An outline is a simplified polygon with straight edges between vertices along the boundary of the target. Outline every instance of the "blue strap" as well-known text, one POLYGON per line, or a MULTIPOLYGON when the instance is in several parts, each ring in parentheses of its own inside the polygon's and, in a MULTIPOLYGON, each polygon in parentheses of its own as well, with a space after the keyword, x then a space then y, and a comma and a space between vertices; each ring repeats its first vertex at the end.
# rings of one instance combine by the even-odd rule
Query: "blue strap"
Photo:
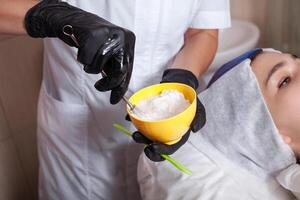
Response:
POLYGON ((210 80, 206 88, 208 88, 217 80, 223 75, 231 69, 233 68, 242 62, 247 59, 252 59, 257 55, 263 51, 264 50, 260 48, 256 48, 241 55, 223 65, 215 72, 213 76, 210 80))

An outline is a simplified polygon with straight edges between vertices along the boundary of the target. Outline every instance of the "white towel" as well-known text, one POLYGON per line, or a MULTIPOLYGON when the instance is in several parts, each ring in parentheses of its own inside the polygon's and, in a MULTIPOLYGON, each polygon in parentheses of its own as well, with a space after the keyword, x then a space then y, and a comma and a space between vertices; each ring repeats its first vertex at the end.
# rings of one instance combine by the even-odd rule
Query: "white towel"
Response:
POLYGON ((205 140, 222 153, 229 159, 235 163, 245 168, 254 174, 262 178, 267 178, 278 175, 280 171, 290 166, 296 162, 295 156, 290 147, 282 140, 267 108, 254 73, 252 72, 250 64, 250 59, 247 59, 229 71, 216 81, 211 87, 200 94, 199 97, 206 109, 207 117, 206 125, 197 134, 193 134, 191 141, 194 145, 201 145, 201 141, 205 140))

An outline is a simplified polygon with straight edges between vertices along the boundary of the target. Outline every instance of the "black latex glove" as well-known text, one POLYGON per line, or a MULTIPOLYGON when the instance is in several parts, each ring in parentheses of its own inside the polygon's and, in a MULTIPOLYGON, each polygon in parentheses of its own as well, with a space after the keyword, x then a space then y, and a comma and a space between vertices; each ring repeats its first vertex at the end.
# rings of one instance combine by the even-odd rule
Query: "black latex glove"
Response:
MULTIPOLYGON (((161 83, 174 82, 185 84, 191 86, 196 91, 198 87, 199 86, 197 77, 190 71, 182 69, 168 69, 164 71, 161 83)), ((197 104, 196 113, 194 118, 190 126, 192 131, 195 132, 199 131, 205 124, 206 120, 206 116, 205 109, 203 105, 200 101, 198 97, 197 98, 197 104)))
POLYGON ((146 147, 144 148, 144 152, 149 159, 155 162, 158 162, 166 160, 159 154, 165 154, 170 155, 177 151, 183 144, 185 144, 189 137, 190 133, 190 128, 184 135, 181 139, 181 140, 176 143, 172 145, 169 145, 157 142, 154 142, 146 137, 141 133, 138 131, 134 132, 132 136, 135 142, 140 143, 146 144, 146 147))
MULTIPOLYGON (((152 141, 146 137, 140 132, 137 131, 133 133, 133 139, 138 143, 143 143, 147 145, 144 150, 147 157, 151 160, 156 162, 165 160, 159 154, 165 154, 170 155, 177 151, 188 139, 191 131, 196 132, 202 128, 205 124, 206 120, 205 108, 197 97, 197 107, 195 117, 192 122, 190 128, 187 132, 181 139, 180 141, 172 145, 168 145, 157 142, 152 141)), ((198 79, 194 76, 192 72, 186 70, 180 69, 167 69, 163 74, 161 83, 172 82, 182 83, 190 86, 196 90, 198 87, 198 79)), ((125 118, 128 120, 128 116, 125 118)))
POLYGON ((115 104, 120 100, 127 90, 131 75, 133 66, 134 54, 135 37, 134 33, 126 29, 117 26, 105 20, 94 14, 85 11, 58 0, 43 0, 29 10, 26 14, 24 22, 26 31, 30 36, 42 38, 47 37, 57 37, 69 45, 78 48, 77 60, 84 65, 84 70, 88 73, 96 74, 102 72, 106 75, 94 85, 98 91, 111 91, 110 103, 115 104), (63 32, 74 35, 73 39, 63 32))

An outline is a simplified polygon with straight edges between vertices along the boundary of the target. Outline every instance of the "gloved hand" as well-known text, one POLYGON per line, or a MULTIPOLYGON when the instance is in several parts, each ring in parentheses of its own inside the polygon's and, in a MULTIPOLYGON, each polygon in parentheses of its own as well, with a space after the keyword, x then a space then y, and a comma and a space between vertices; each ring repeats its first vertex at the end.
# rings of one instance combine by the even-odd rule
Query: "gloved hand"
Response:
MULTIPOLYGON (((197 107, 195 117, 192 122, 190 128, 187 132, 181 139, 180 141, 172 145, 168 145, 157 142, 154 142, 147 138, 141 133, 137 131, 133 133, 133 139, 138 143, 143 143, 147 145, 144 150, 146 155, 150 160, 158 162, 165 160, 159 154, 166 154, 170 155, 177 151, 188 139, 191 131, 196 132, 198 131, 205 125, 206 119, 205 109, 202 103, 201 103, 197 97, 197 107)), ((168 69, 164 71, 161 83, 173 82, 182 83, 190 86, 196 90, 198 87, 198 82, 197 78, 193 74, 193 73, 187 70, 179 69, 168 69)))
POLYGON ((133 32, 117 26, 105 20, 94 14, 85 11, 58 0, 43 0, 29 10, 26 14, 24 22, 26 31, 30 36, 43 38, 46 37, 57 37, 69 45, 78 48, 77 60, 84 65, 84 70, 88 73, 96 74, 102 72, 106 75, 94 85, 100 91, 107 91, 111 90, 110 102, 115 105, 120 100, 127 90, 131 75, 133 66, 134 54, 135 36, 133 32))
MULTIPOLYGON (((164 71, 161 83, 175 82, 185 84, 191 86, 196 91, 198 87, 199 86, 197 77, 190 71, 182 69, 176 69, 172 68, 174 69, 168 69, 164 71)), ((195 132, 199 131, 205 124, 206 120, 206 116, 205 109, 203 105, 200 101, 198 97, 197 98, 197 107, 195 117, 191 125, 191 129, 194 133, 195 132)))

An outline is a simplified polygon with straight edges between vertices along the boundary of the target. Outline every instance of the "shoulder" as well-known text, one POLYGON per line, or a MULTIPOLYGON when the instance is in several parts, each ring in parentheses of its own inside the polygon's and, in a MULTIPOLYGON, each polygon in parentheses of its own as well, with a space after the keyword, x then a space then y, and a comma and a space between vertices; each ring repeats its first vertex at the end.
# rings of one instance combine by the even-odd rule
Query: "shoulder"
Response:
POLYGON ((297 198, 298 199, 300 199, 300 166, 299 164, 296 164, 292 165, 286 169, 280 172, 278 176, 277 177, 278 182, 286 189, 292 192, 297 198))

